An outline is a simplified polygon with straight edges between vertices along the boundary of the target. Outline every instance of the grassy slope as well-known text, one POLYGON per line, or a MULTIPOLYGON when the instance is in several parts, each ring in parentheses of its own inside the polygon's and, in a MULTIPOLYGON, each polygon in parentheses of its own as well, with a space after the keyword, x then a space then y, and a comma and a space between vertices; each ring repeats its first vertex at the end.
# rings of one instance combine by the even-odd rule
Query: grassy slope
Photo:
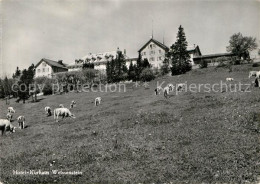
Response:
MULTIPOLYGON (((28 127, 24 130, 19 130, 14 134, 10 134, 0 138, 1 180, 5 183, 129 183, 141 182, 146 183, 160 183, 165 182, 182 183, 186 182, 191 183, 242 183, 246 181, 252 182, 256 181, 260 171, 259 162, 260 155, 259 132, 259 120, 260 94, 258 88, 253 88, 251 93, 240 92, 236 93, 229 92, 219 93, 184 93, 177 95, 173 95, 167 100, 160 96, 154 96, 154 90, 157 81, 150 82, 149 90, 142 87, 134 88, 129 84, 126 93, 73 93, 62 95, 45 97, 38 103, 15 104, 12 100, 12 105, 17 111, 15 117, 24 114, 26 118, 28 127), (57 123, 53 122, 53 117, 46 117, 44 113, 44 106, 56 107, 61 103, 68 107, 71 100, 76 100, 77 107, 71 111, 76 114, 77 119, 67 119, 57 123), (39 176, 17 176, 12 174, 12 170, 30 170, 30 169, 46 171, 56 169, 67 171, 83 171, 83 176, 67 176, 61 175, 39 176), (101 96, 104 101, 96 108, 92 102, 96 96, 101 96), (97 136, 92 132, 97 131, 97 136), (55 161, 52 166, 49 165, 55 161)), ((232 73, 228 73, 227 70, 210 68, 201 70, 194 70, 182 76, 166 77, 157 80, 174 83, 189 81, 187 83, 214 83, 229 77, 235 77, 233 84, 240 82, 249 83, 253 80, 248 79, 248 70, 257 70, 245 65, 236 67, 232 73)), ((7 107, 2 100, 0 106, 0 117, 4 118, 7 107)), ((16 120, 13 125, 17 126, 16 120)))

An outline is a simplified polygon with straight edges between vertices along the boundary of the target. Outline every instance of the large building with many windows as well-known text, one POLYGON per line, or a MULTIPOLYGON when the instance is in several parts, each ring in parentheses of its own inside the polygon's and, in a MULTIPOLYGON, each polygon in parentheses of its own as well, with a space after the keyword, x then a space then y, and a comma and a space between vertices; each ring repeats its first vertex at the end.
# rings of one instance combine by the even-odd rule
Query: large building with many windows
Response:
MULTIPOLYGON (((94 69, 104 72, 105 72, 107 62, 111 61, 117 57, 118 52, 123 52, 118 48, 117 50, 113 51, 98 53, 90 53, 78 60, 74 60, 76 61, 72 63, 67 66, 68 70, 71 71, 77 71, 82 69, 84 63, 93 63, 94 65, 94 69)), ((130 58, 126 55, 126 51, 125 49, 123 53, 125 60, 126 58, 126 65, 129 66, 131 61, 134 63, 136 61, 132 61, 135 60, 130 58)))
POLYGON ((152 66, 154 68, 160 68, 165 58, 165 55, 169 48, 163 44, 156 40, 152 38, 145 44, 145 45, 141 47, 142 48, 138 51, 142 58, 143 59, 145 59, 146 58, 152 66))
MULTIPOLYGON (((140 48, 138 52, 142 57, 142 59, 146 58, 152 66, 154 68, 160 68, 162 65, 165 58, 165 56, 166 52, 170 49, 167 46, 160 42, 152 38, 147 42, 140 48)), ((187 47, 187 49, 190 55, 191 64, 194 65, 195 65, 193 58, 197 56, 200 56, 201 54, 199 47, 199 46, 194 45, 192 46, 187 47)))

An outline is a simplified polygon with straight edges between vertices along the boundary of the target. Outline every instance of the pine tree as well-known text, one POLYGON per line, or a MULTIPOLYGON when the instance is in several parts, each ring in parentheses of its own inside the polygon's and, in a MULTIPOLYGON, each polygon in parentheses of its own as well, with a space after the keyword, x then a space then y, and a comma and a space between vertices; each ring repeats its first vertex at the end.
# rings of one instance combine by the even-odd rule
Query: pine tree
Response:
MULTIPOLYGON (((23 100, 23 103, 25 103, 25 99, 27 99, 29 95, 29 85, 33 83, 34 82, 35 68, 33 64, 27 69, 29 70, 24 69, 22 72, 20 79, 18 83, 20 87, 20 91, 18 93, 19 98, 23 100)), ((36 97, 36 92, 35 95, 36 97)))
POLYGON ((169 51, 167 52, 166 57, 172 64, 171 71, 172 71, 172 75, 177 75, 185 73, 190 70, 191 70, 190 57, 189 52, 188 54, 187 48, 188 42, 187 44, 185 33, 183 27, 180 25, 177 35, 177 39, 175 43, 171 46, 169 51))
POLYGON ((128 73, 128 80, 134 80, 135 75, 134 66, 132 62, 132 60, 129 66, 128 73))
POLYGON ((0 98, 4 98, 5 97, 4 88, 4 84, 1 78, 0 80, 0 98))
POLYGON ((21 74, 21 71, 18 66, 15 73, 16 78, 17 76, 18 78, 21 74))
POLYGON ((142 57, 140 51, 138 57, 136 64, 136 72, 135 70, 136 76, 136 80, 139 80, 140 79, 140 75, 142 70, 142 57))
POLYGON ((109 84, 112 80, 112 76, 111 69, 111 62, 107 62, 106 65, 106 69, 107 81, 109 84))
POLYGON ((161 70, 161 74, 163 75, 168 74, 170 69, 169 68, 169 62, 167 58, 165 58, 163 62, 163 64, 160 69, 161 70))
POLYGON ((142 62, 142 70, 145 68, 150 68, 151 66, 147 58, 145 58, 142 62))

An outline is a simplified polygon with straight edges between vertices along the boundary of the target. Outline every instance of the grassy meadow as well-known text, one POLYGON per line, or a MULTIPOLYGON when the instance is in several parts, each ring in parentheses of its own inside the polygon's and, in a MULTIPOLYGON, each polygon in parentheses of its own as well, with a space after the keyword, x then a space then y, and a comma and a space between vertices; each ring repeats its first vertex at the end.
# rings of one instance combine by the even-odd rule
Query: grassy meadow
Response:
MULTIPOLYGON (((260 89, 252 85, 253 78, 248 79, 249 70, 260 70, 260 67, 254 69, 251 65, 233 66, 233 71, 229 73, 227 68, 215 68, 197 69, 180 76, 164 76, 149 82, 149 86, 126 84, 126 92, 105 92, 69 93, 61 95, 53 95, 40 97, 37 103, 16 103, 13 98, 10 105, 6 105, 4 101, 0 101, 0 118, 5 118, 8 106, 13 106, 16 111, 14 118, 24 114, 27 127, 23 130, 17 128, 14 134, 8 133, 0 138, 0 181, 6 184, 16 184, 71 183, 75 184, 90 183, 240 183, 257 183, 260 179, 260 89), (245 84, 238 92, 232 92, 216 85, 217 92, 189 92, 182 92, 177 95, 173 91, 166 100, 162 94, 155 96, 154 91, 158 80, 161 84, 164 80, 163 88, 167 83, 182 83, 207 84, 212 85, 221 81, 230 85, 231 91, 239 82, 250 85, 249 90, 245 84), (44 106, 49 106, 53 109, 62 103, 67 108, 72 100, 76 101, 76 107, 71 110, 77 119, 67 118, 58 122, 54 122, 53 116, 47 117, 44 111, 44 106), (14 175, 13 170, 22 171, 36 170, 50 171, 50 175, 14 175), (79 171, 83 173, 79 175, 52 174, 52 170, 67 171, 79 171), (95 107, 93 101, 98 96, 103 98, 100 106, 95 107), (231 82, 225 81, 226 77, 231 77, 235 80, 231 82)), ((16 119, 13 124, 18 127, 16 119)))

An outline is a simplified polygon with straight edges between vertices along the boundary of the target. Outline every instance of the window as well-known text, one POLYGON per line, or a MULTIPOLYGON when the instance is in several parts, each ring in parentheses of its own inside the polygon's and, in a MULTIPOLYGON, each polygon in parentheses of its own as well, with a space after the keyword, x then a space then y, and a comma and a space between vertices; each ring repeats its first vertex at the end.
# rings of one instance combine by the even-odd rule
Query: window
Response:
POLYGON ((49 72, 49 68, 47 68, 47 72, 49 72))
POLYGON ((157 61, 162 60, 161 56, 157 58, 157 61))
POLYGON ((143 52, 143 55, 146 55, 146 52, 143 52))
POLYGON ((45 72, 45 68, 43 68, 43 72, 45 72))
POLYGON ((148 60, 150 61, 154 61, 154 57, 152 57, 148 60))
POLYGON ((37 72, 40 73, 40 71, 42 70, 38 69, 37 72))
POLYGON ((153 54, 155 54, 155 51, 150 51, 150 55, 153 54))
POLYGON ((161 50, 159 50, 160 55, 161 54, 161 50))

